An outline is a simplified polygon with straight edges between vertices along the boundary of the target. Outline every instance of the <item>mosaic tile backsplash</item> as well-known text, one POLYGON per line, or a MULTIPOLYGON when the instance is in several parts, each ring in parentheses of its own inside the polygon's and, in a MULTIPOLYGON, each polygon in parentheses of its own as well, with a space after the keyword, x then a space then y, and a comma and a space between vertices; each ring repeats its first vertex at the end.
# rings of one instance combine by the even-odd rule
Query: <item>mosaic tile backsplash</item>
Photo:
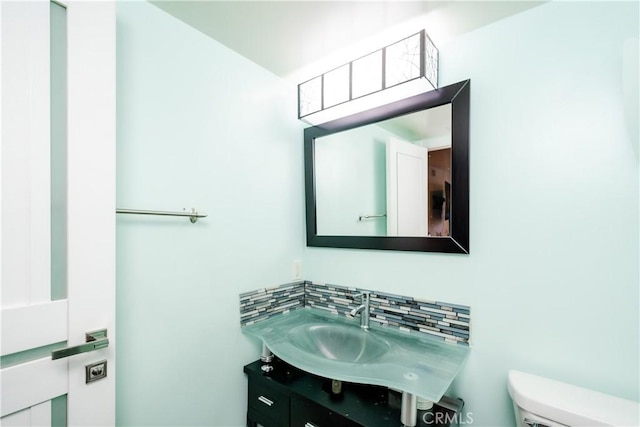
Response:
POLYGON ((246 326, 268 318, 274 315, 304 307, 305 301, 305 281, 300 281, 287 284, 272 288, 264 288, 249 292, 240 294, 240 304, 241 326, 246 326))
POLYGON ((309 307, 326 311, 336 315, 350 317, 350 311, 360 305, 360 299, 357 295, 363 291, 370 291, 371 321, 387 327, 393 327, 401 330, 421 332, 448 342, 468 346, 470 338, 470 307, 461 305, 404 296, 356 288, 305 281, 287 284, 272 288, 262 289, 240 295, 241 326, 246 326, 265 319, 271 316, 300 308, 309 307))

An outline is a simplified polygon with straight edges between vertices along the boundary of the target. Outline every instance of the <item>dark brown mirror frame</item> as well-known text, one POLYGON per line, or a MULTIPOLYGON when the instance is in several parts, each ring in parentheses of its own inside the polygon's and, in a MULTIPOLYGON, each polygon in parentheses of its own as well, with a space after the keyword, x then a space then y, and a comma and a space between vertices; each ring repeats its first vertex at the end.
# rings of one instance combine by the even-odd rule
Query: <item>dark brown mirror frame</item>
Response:
POLYGON ((308 127, 304 131, 305 185, 307 246, 320 247, 390 250, 454 253, 469 254, 469 125, 470 103, 470 79, 454 84, 316 126, 308 127), (451 103, 452 109, 452 166, 451 235, 446 237, 399 237, 377 236, 338 236, 317 234, 316 207, 316 191, 314 162, 315 142, 316 138, 374 123, 410 113, 440 106, 451 103))

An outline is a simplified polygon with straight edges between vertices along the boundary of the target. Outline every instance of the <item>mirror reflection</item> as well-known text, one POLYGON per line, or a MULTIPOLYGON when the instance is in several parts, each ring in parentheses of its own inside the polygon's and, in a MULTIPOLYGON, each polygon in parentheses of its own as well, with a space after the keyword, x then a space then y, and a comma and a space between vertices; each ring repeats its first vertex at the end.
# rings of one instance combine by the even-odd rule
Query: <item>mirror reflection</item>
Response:
POLYGON ((451 103, 320 137, 315 139, 315 177, 317 234, 328 236, 376 236, 443 237, 451 235, 452 162, 451 157, 451 140, 452 116, 451 103))

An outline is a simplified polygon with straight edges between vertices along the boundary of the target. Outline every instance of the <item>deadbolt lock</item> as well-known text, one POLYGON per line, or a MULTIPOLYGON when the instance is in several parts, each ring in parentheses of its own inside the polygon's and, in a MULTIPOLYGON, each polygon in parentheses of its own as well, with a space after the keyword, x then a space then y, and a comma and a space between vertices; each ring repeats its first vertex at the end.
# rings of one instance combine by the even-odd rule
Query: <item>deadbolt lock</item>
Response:
POLYGON ((102 360, 102 361, 94 363, 87 365, 85 365, 86 383, 89 383, 107 377, 107 360, 102 360))

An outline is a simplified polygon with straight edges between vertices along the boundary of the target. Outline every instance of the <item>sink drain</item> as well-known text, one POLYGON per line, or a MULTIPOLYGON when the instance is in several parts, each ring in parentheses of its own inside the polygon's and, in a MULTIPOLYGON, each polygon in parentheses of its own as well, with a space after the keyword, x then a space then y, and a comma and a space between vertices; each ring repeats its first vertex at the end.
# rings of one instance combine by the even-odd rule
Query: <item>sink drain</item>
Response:
POLYGON ((404 374, 403 377, 408 380, 416 380, 420 377, 418 375, 412 372, 408 372, 404 374))

